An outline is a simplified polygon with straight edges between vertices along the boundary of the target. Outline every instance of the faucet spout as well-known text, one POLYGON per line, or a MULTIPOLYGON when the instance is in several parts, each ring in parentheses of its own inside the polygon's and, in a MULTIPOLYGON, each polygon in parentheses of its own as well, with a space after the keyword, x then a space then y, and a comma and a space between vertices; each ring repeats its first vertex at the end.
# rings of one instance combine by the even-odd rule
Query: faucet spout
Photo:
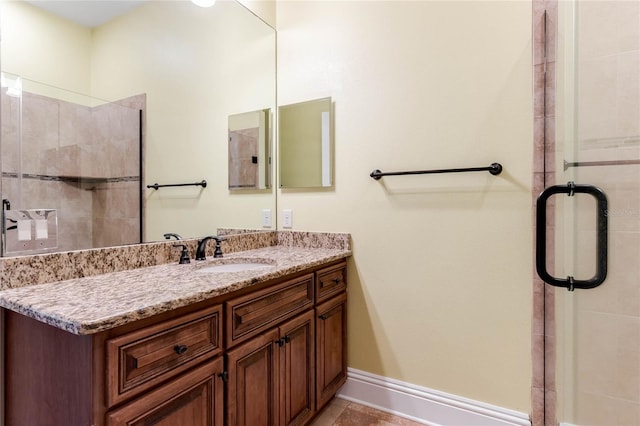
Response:
POLYGON ((221 242, 225 240, 224 238, 216 236, 207 236, 198 242, 196 253, 196 260, 206 260, 206 245, 209 240, 215 240, 216 244, 214 254, 214 258, 219 258, 223 257, 223 253, 221 249, 221 242))
POLYGON ((166 233, 163 235, 165 239, 170 240, 172 237, 176 239, 177 240, 182 240, 182 237, 179 235, 175 233, 166 233))

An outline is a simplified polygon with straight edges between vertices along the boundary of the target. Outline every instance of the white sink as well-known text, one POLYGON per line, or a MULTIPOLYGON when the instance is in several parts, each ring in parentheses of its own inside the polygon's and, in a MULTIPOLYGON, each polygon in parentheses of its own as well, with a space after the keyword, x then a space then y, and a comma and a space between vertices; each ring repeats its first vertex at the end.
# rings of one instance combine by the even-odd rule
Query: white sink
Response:
POLYGON ((210 264, 196 269, 197 272, 202 273, 212 273, 235 272, 240 272, 249 271, 272 268, 275 264, 257 261, 253 261, 246 259, 226 259, 219 262, 221 263, 210 264))

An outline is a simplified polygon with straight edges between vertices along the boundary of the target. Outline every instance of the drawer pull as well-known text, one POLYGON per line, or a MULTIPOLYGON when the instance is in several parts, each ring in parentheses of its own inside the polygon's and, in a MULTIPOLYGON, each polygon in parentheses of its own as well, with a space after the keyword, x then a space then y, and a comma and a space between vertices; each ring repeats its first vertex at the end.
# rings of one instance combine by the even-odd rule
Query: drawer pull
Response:
POLYGON ((322 320, 325 320, 329 317, 325 314, 323 314, 318 317, 322 320))
MULTIPOLYGON (((341 281, 341 279, 339 278, 335 278, 330 280, 329 281, 335 285, 338 285, 341 281)), ((326 286, 325 281, 321 281, 320 283, 320 287, 323 288, 326 286)))
POLYGON ((174 351, 179 355, 181 355, 187 352, 188 351, 188 347, 185 345, 177 345, 174 347, 174 351))

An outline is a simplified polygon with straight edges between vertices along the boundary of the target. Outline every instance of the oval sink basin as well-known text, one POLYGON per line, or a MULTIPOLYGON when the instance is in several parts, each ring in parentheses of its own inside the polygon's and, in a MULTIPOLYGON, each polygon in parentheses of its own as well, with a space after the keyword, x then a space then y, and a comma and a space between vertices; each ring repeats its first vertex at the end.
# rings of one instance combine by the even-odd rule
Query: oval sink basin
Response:
POLYGON ((203 273, 226 272, 239 272, 256 270, 263 269, 267 269, 274 266, 273 264, 261 262, 253 262, 249 260, 239 261, 235 262, 231 259, 222 263, 218 263, 211 265, 204 266, 197 269, 197 272, 203 273))

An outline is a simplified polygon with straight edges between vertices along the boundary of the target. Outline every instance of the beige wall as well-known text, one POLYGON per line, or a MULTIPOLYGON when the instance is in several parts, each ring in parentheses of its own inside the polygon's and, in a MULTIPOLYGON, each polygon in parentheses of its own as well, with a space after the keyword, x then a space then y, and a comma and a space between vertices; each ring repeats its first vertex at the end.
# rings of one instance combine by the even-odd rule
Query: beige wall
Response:
POLYGON ((293 209, 294 229, 351 232, 355 253, 350 263, 349 360, 350 367, 525 412, 530 411, 531 361, 531 239, 532 113, 531 6, 529 2, 278 2, 278 102, 282 105, 331 95, 335 104, 335 189, 330 191, 280 191, 277 209, 293 209), (506 168, 498 178, 487 173, 384 178, 377 183, 368 176, 373 169, 402 170, 489 165, 496 160, 506 168))
POLYGON ((3 71, 17 74, 29 79, 83 94, 90 94, 90 67, 91 31, 87 28, 56 17, 25 2, 2 0, 0 4, 0 28, 2 28, 2 51, 1 62, 3 71), (54 33, 57 37, 50 37, 54 33))

